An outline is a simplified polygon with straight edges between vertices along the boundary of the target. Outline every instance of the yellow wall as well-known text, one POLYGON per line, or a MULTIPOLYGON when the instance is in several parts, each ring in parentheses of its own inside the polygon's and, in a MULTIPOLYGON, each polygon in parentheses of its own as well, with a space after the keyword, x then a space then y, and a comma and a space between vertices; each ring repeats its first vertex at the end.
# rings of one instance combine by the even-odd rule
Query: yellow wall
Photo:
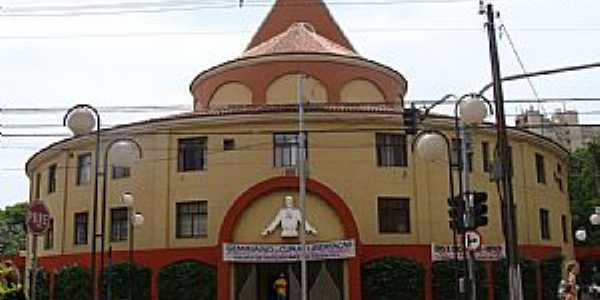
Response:
MULTIPOLYGON (((108 190, 108 207, 119 207, 119 195, 126 190, 134 194, 136 210, 145 216, 146 223, 135 231, 136 249, 157 249, 216 245, 223 217, 235 199, 252 186, 271 177, 285 175, 286 169, 273 167, 273 132, 294 131, 297 127, 294 114, 265 114, 247 118, 239 123, 239 116, 195 121, 185 125, 163 126, 162 134, 140 135, 136 137, 144 152, 143 160, 133 167, 130 178, 111 180, 108 190), (175 237, 175 203, 190 200, 206 200, 208 204, 208 236, 196 239, 179 239, 175 237), (177 171, 177 139, 205 135, 208 139, 208 162, 206 170, 182 173, 177 171), (234 138, 236 147, 234 151, 223 151, 224 138, 234 138), (175 130, 171 134, 166 129, 175 130)), ((326 185, 338 194, 350 208, 358 225, 361 241, 366 244, 451 244, 452 236, 447 220, 447 161, 443 158, 430 163, 409 152, 408 167, 377 167, 375 147, 375 134, 378 128, 392 128, 400 124, 386 116, 368 116, 327 113, 311 113, 307 118, 310 177, 326 185), (382 234, 378 232, 377 201, 378 196, 393 196, 410 198, 410 234, 382 234)), ((514 191, 518 212, 518 231, 520 244, 562 247, 566 257, 572 257, 572 233, 568 233, 569 243, 563 243, 559 216, 565 214, 570 222, 570 215, 566 192, 559 191, 552 173, 558 161, 563 164, 564 187, 566 191, 566 154, 546 141, 524 134, 511 136, 514 161, 514 191), (540 207, 550 210, 551 240, 541 240, 538 217, 540 207), (545 159, 547 185, 536 183, 535 152, 543 154, 545 159)), ((80 211, 90 211, 93 185, 75 186, 76 155, 93 149, 88 144, 49 157, 33 167, 31 174, 42 172, 42 198, 46 200, 55 219, 55 248, 51 251, 43 251, 40 255, 65 254, 89 251, 89 245, 73 246, 73 213, 80 211), (49 196, 45 196, 45 178, 48 166, 53 163, 59 163, 57 192, 49 196)), ((472 174, 473 188, 489 192, 490 225, 480 229, 485 244, 503 244, 503 238, 500 227, 499 203, 496 188, 482 168, 481 141, 488 141, 493 150, 495 137, 493 131, 479 131, 474 138, 474 170, 472 174)), ((267 195, 253 203, 238 221, 233 237, 242 242, 266 242, 258 233, 275 214, 284 192, 267 195)), ((322 232, 316 240, 344 237, 340 222, 332 209, 314 195, 309 196, 308 216, 322 232)), ((127 249, 127 241, 113 244, 114 250, 127 249)))
POLYGON ((366 80, 354 80, 345 84, 340 93, 342 103, 343 102, 380 102, 378 103, 385 102, 385 98, 377 86, 371 82, 366 80))
POLYGON ((232 83, 227 83, 219 87, 212 97, 209 103, 210 107, 215 107, 231 105, 248 105, 252 103, 252 92, 249 88, 242 84, 237 82, 230 82, 232 83))
MULTIPOLYGON (((271 83, 267 89, 266 94, 266 104, 293 104, 297 103, 297 98, 298 74, 288 74, 280 77, 271 83)), ((327 91, 320 81, 312 77, 307 77, 304 81, 304 96, 306 101, 312 103, 323 103, 327 102, 327 91)))

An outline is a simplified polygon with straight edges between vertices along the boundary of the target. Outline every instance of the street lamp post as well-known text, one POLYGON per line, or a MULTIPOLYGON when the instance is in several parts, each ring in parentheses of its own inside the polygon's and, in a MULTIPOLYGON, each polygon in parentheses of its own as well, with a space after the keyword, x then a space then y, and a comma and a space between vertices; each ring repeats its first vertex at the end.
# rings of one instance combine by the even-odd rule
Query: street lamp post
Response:
POLYGON ((90 268, 91 272, 89 289, 90 299, 97 300, 98 298, 97 288, 96 257, 96 240, 98 236, 97 231, 97 215, 99 192, 99 158, 101 139, 100 131, 101 123, 101 119, 98 110, 92 106, 87 104, 78 104, 69 109, 63 117, 63 126, 67 126, 75 136, 90 134, 95 126, 95 151, 94 155, 95 159, 94 170, 94 188, 92 208, 92 227, 93 229, 90 252, 90 268))
MULTIPOLYGON (((474 203, 470 194, 471 190, 469 173, 470 165, 469 157, 472 151, 471 146, 471 128, 475 127, 483 122, 489 112, 493 112, 492 103, 482 95, 474 93, 470 93, 460 97, 450 94, 445 96, 425 109, 425 114, 419 119, 423 120, 434 107, 451 99, 456 99, 454 110, 454 126, 455 136, 460 139, 461 145, 456 149, 457 155, 457 162, 456 166, 460 174, 459 179, 459 198, 464 201, 465 207, 464 222, 466 227, 470 228, 474 226, 474 220, 473 213, 474 203)), ((466 251, 464 244, 464 234, 463 236, 463 255, 465 259, 469 282, 469 294, 471 299, 475 300, 477 296, 474 262, 474 258, 471 251, 466 251)))
MULTIPOLYGON (((448 164, 448 172, 449 194, 450 199, 454 199, 454 180, 452 158, 452 152, 451 143, 447 136, 440 131, 431 129, 427 130, 423 130, 416 134, 411 144, 411 148, 413 153, 416 145, 418 153, 427 160, 432 161, 443 155, 442 150, 445 145, 448 164)), ((458 272, 457 269, 458 265, 457 242, 457 227, 453 228, 453 248, 454 258, 455 294, 455 298, 459 300, 458 272)))
MULTIPOLYGON (((114 140, 113 140, 107 145, 104 153, 103 176, 102 204, 101 219, 101 243, 100 250, 101 254, 100 259, 100 276, 104 275, 104 253, 106 238, 106 222, 107 200, 108 181, 109 175, 108 171, 109 161, 109 154, 113 151, 112 153, 114 157, 111 157, 111 162, 113 166, 127 167, 131 167, 133 163, 143 157, 142 148, 136 141, 130 138, 119 138, 114 140)), ((133 203, 133 196, 129 193, 125 193, 130 196, 125 197, 133 203)), ((131 224, 131 219, 128 218, 128 224, 131 224)))
POLYGON ((128 209, 128 229, 130 233, 128 253, 128 272, 129 288, 128 299, 131 300, 133 299, 133 292, 135 285, 134 275, 132 270, 134 262, 134 228, 143 225, 144 219, 143 215, 141 213, 135 212, 134 203, 134 198, 132 194, 128 192, 122 194, 121 203, 125 205, 128 209))
MULTIPOLYGON (((595 213, 590 215, 589 220, 590 224, 596 226, 596 225, 600 225, 600 205, 599 207, 595 207, 595 213)), ((585 229, 577 229, 575 233, 575 237, 578 241, 583 242, 587 239, 587 233, 585 229)))
POLYGON ((94 181, 94 190, 92 208, 92 226, 93 230, 90 255, 90 267, 91 271, 90 282, 90 298, 96 300, 99 298, 98 287, 98 276, 103 276, 104 272, 104 253, 106 237, 106 220, 107 198, 108 180, 109 176, 108 169, 108 162, 110 150, 114 151, 112 159, 113 165, 128 167, 135 161, 142 158, 142 153, 141 146, 134 140, 130 138, 118 138, 110 142, 106 147, 103 158, 103 169, 101 174, 99 170, 100 160, 101 131, 100 128, 101 125, 99 112, 93 106, 85 104, 78 104, 69 109, 66 113, 63 119, 63 125, 68 127, 72 131, 75 136, 80 136, 90 134, 95 127, 95 137, 96 141, 95 150, 94 181), (103 176, 101 218, 101 227, 99 235, 97 230, 98 224, 99 176, 103 176), (100 238, 100 271, 97 275, 96 268, 96 239, 100 238))

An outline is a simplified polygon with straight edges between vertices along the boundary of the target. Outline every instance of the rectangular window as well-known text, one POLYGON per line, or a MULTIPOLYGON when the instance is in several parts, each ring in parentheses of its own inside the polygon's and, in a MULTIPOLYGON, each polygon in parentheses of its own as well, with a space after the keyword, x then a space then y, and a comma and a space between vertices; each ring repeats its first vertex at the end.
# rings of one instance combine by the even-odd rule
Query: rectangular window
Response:
POLYGON ((556 173, 557 173, 555 177, 556 181, 558 187, 561 192, 564 192, 563 181, 562 169, 562 165, 559 163, 557 164, 556 173))
POLYGON ((128 208, 124 207, 125 208, 115 208, 111 209, 111 232, 110 239, 114 242, 123 241, 127 240, 129 222, 128 221, 128 208))
POLYGON ((205 237, 207 234, 207 201, 196 201, 192 202, 176 203, 176 238, 192 238, 205 237))
POLYGON ((48 172, 47 190, 48 194, 53 193, 56 191, 56 174, 57 166, 58 165, 54 164, 49 167, 48 172))
POLYGON ((223 150, 226 151, 230 151, 235 150, 235 140, 231 138, 227 138, 223 140, 223 150))
POLYGON ((546 183, 546 179, 544 161, 544 157, 540 154, 536 153, 535 156, 536 172, 537 178, 537 182, 545 184, 546 183))
POLYGON ((396 198, 380 197, 378 200, 378 210, 379 232, 382 233, 410 233, 410 220, 409 199, 405 198, 396 198))
POLYGON ((492 166, 490 158, 489 142, 482 142, 482 155, 483 171, 487 173, 492 172, 492 166))
POLYGON ((80 213, 75 213, 74 218, 74 244, 78 245, 82 245, 87 244, 88 230, 88 214, 87 212, 84 212, 80 213))
POLYGON ((562 215, 561 218, 561 222, 563 241, 564 243, 568 243, 568 234, 567 217, 564 215, 562 215))
POLYGON ((377 162, 378 166, 390 167, 391 166, 407 166, 407 148, 406 135, 402 134, 380 133, 376 133, 376 140, 377 162))
POLYGON ((35 199, 40 199, 40 192, 41 174, 39 173, 37 173, 35 179, 35 199))
POLYGON ((49 250, 53 248, 54 236, 54 223, 52 219, 49 221, 49 225, 47 231, 45 232, 44 243, 44 248, 45 250, 49 250))
POLYGON ((77 157, 77 185, 83 185, 87 184, 91 181, 92 169, 91 171, 92 161, 92 157, 91 153, 84 153, 86 154, 82 154, 77 157))
POLYGON ((539 214, 540 228, 541 234, 541 238, 545 240, 549 240, 550 238, 549 216, 549 211, 545 209, 540 209, 539 214))
POLYGON ((130 177, 130 169, 129 167, 117 166, 112 166, 112 178, 115 179, 127 178, 130 177))
POLYGON ((196 137, 192 138, 178 139, 178 171, 181 172, 204 170, 206 169, 207 151, 207 137, 196 137))
MULTIPOLYGON (((299 141, 299 133, 275 133, 274 136, 274 167, 292 167, 296 165, 298 153, 299 141)), ((306 157, 307 155, 307 137, 305 133, 305 138, 304 151, 306 157)))
MULTIPOLYGON (((451 142, 452 152, 451 156, 452 164, 453 165, 457 166, 462 161, 462 157, 459 157, 459 152, 462 148, 461 147, 462 139, 453 138, 451 142)), ((473 154, 472 152, 468 154, 468 158, 469 166, 468 168, 469 172, 473 172, 473 154)))

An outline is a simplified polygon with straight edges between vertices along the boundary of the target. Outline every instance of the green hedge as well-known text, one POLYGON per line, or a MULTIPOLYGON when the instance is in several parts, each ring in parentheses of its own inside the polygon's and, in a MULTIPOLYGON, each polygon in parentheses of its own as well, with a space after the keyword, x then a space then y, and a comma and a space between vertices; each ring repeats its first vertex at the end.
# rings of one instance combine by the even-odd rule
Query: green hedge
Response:
MULTIPOLYGON (((458 278, 465 277, 465 266, 463 261, 459 261, 458 264, 453 261, 442 261, 432 263, 432 287, 433 299, 438 300, 457 299, 456 293, 457 284, 454 276, 458 276, 458 278)), ((475 270, 477 277, 477 299, 487 299, 488 291, 487 274, 483 263, 477 262, 475 266, 475 270)), ((465 299, 466 295, 464 294, 459 294, 458 299, 465 299)))
POLYGON ((216 289, 215 268, 208 265, 193 261, 185 261, 162 268, 159 272, 158 287, 160 300, 209 300, 216 299, 216 289))
POLYGON ((543 299, 558 299, 558 287, 560 282, 562 278, 562 269, 564 257, 562 256, 557 256, 555 257, 549 258, 541 262, 541 268, 543 284, 543 299))
POLYGON ((425 269, 418 263, 408 259, 397 257, 386 257, 363 265, 362 270, 362 298, 372 300, 407 299, 423 299, 424 295, 424 281, 425 269))
POLYGON ((38 300, 48 300, 49 298, 49 278, 48 280, 49 275, 47 271, 43 268, 39 268, 36 275, 36 295, 35 299, 38 300))
POLYGON ((600 260, 594 259, 585 260, 580 262, 580 270, 579 279, 582 285, 588 285, 594 282, 600 285, 600 260))
POLYGON ((56 274, 54 286, 54 300, 70 300, 74 299, 83 300, 89 300, 89 295, 90 271, 86 268, 77 265, 73 266, 68 266, 63 268, 56 274))
POLYGON ((151 269, 135 264, 131 264, 127 262, 114 265, 109 269, 107 267, 103 280, 105 289, 108 287, 108 281, 110 275, 111 299, 117 300, 124 299, 129 299, 129 292, 131 284, 130 281, 130 270, 133 277, 133 287, 132 296, 133 300, 149 300, 151 296, 151 279, 152 273, 151 269))
MULTIPOLYGON (((520 265, 524 300, 537 300, 537 272, 538 264, 531 260, 525 258, 521 258, 520 265)), ((495 266, 494 279, 494 292, 496 300, 502 300, 509 299, 508 288, 508 263, 506 259, 497 262, 495 266)))

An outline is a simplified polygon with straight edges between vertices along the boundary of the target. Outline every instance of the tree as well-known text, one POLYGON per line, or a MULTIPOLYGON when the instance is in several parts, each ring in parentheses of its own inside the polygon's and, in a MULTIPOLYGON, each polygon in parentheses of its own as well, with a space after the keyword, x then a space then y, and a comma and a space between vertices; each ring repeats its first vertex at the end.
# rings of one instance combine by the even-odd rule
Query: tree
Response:
POLYGON ((23 202, 8 206, 4 210, 0 209, 0 240, 1 246, 0 251, 0 255, 9 256, 17 255, 20 249, 24 249, 26 236, 26 232, 24 226, 10 226, 19 224, 24 225, 27 211, 27 203, 23 202))
POLYGON ((570 157, 569 184, 569 192, 572 220, 573 231, 580 229, 585 229, 587 233, 587 240, 582 244, 591 245, 600 245, 600 228, 594 228, 589 221, 589 216, 594 213, 595 206, 600 206, 600 140, 597 139, 590 143, 586 147, 573 152, 570 157))

